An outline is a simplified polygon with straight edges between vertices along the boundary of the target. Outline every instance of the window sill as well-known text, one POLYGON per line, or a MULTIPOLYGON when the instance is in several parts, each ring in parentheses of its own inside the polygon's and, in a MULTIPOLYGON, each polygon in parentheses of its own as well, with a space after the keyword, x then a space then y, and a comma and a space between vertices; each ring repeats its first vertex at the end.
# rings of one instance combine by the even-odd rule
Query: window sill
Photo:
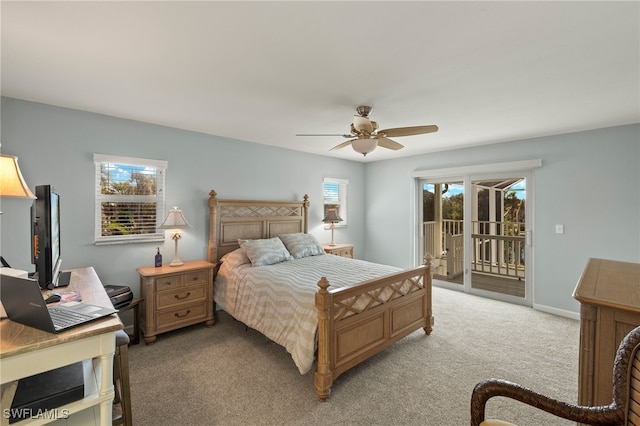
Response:
POLYGON ((94 245, 98 246, 103 245, 107 245, 130 244, 139 243, 160 242, 164 242, 165 240, 164 236, 153 236, 155 237, 141 238, 119 239, 94 241, 94 245))

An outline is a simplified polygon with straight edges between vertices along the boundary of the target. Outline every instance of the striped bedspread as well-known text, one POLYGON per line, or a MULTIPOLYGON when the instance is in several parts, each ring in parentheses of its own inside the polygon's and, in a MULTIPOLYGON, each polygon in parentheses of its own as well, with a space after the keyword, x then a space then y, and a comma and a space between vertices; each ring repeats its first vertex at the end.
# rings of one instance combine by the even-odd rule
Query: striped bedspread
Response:
POLYGON ((216 278, 214 288, 214 300, 225 311, 248 326, 262 333, 270 339, 284 347, 291 355, 301 374, 307 373, 312 367, 314 359, 317 318, 314 296, 318 289, 317 283, 323 275, 327 278, 332 288, 344 287, 397 272, 399 268, 331 255, 317 255, 267 266, 253 267, 249 263, 233 267, 226 267, 222 264, 216 278))

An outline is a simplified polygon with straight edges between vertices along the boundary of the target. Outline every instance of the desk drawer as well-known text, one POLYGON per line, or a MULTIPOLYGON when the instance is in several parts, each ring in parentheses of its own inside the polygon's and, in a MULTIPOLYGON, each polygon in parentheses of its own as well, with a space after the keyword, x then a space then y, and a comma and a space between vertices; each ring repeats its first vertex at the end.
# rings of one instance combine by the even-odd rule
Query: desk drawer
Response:
POLYGON ((171 328, 174 326, 178 325, 195 323, 204 320, 206 317, 206 302, 204 302, 157 313, 157 329, 171 328))
POLYGON ((205 299, 206 297, 206 288, 204 284, 194 286, 184 286, 173 290, 158 292, 156 296, 156 305, 158 310, 170 307, 205 299))

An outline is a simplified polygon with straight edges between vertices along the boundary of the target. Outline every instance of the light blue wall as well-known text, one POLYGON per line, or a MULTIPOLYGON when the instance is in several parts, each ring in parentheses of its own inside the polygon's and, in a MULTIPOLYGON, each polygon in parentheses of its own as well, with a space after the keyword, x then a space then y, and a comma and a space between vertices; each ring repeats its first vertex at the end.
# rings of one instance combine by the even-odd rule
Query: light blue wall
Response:
POLYGON ((366 166, 366 199, 367 213, 365 250, 364 257, 375 262, 384 262, 404 267, 412 266, 412 246, 402 242, 409 240, 415 228, 410 211, 403 207, 410 205, 415 197, 410 173, 414 171, 542 158, 543 166, 534 172, 535 193, 534 232, 533 238, 536 263, 534 271, 534 304, 575 312, 579 312, 579 305, 572 297, 572 292, 589 257, 596 257, 636 262, 640 261, 640 198, 637 190, 640 185, 640 124, 605 129, 442 152, 371 163, 366 166), (555 224, 565 224, 565 234, 555 234, 555 224))
MULTIPOLYGON (((25 179, 32 190, 39 184, 52 184, 61 195, 61 215, 63 266, 67 268, 94 266, 104 284, 126 284, 138 291, 137 267, 152 265, 157 243, 99 246, 93 245, 94 225, 94 175, 93 153, 99 153, 168 160, 166 199, 167 208, 179 206, 193 227, 184 232, 180 244, 180 257, 184 260, 206 258, 208 224, 207 203, 209 190, 215 189, 219 198, 302 200, 304 193, 310 196, 310 231, 322 243, 330 241, 330 233, 322 228, 322 177, 349 179, 349 228, 340 228, 340 238, 360 246, 364 244, 364 166, 360 163, 315 155, 95 114, 6 98, 2 98, 2 152, 17 156, 25 179)), ((3 198, 1 202, 0 252, 15 268, 34 271, 30 261, 30 200, 3 198)), ((168 239, 161 248, 165 261, 170 262, 174 251, 173 241, 168 239)))
MULTIPOLYGON (((156 244, 93 246, 94 212, 94 152, 118 155, 168 160, 167 185, 167 206, 179 205, 192 225, 180 241, 180 253, 183 260, 206 257, 207 231, 207 199, 209 190, 215 189, 221 198, 254 199, 300 199, 306 192, 311 199, 310 231, 322 242, 329 242, 330 233, 322 229, 322 177, 349 178, 349 227, 336 230, 339 240, 355 243, 357 257, 407 268, 413 265, 412 234, 415 229, 412 208, 415 199, 411 171, 541 158, 544 166, 535 171, 535 249, 536 255, 534 304, 576 312, 580 309, 571 294, 587 259, 591 256, 639 262, 640 255, 640 125, 627 126, 408 157, 363 164, 197 133, 12 99, 2 99, 2 152, 18 156, 24 176, 32 189, 39 184, 53 184, 62 196, 63 257, 66 268, 93 265, 105 284, 126 284, 138 291, 137 267, 152 264, 156 244), (567 232, 560 236, 553 231, 556 223, 564 224, 567 232)), ((16 268, 33 270, 29 256, 29 200, 1 199, 0 251, 16 268)), ((161 248, 166 260, 173 256, 173 244, 168 240, 161 248)))

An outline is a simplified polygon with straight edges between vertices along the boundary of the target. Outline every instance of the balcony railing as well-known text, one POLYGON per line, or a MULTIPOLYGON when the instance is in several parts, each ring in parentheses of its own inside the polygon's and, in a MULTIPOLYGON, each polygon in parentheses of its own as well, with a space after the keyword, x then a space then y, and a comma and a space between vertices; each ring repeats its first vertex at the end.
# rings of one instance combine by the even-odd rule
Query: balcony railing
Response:
MULTIPOLYGON (((525 274, 525 224, 521 222, 506 222, 472 221, 472 252, 471 257, 472 271, 512 278, 523 278, 525 274)), ((446 259, 446 276, 452 278, 462 273, 464 268, 463 255, 464 238, 463 233, 463 221, 457 220, 442 220, 442 230, 438 232, 438 222, 432 221, 423 223, 424 239, 424 252, 432 254, 437 258, 446 259)))

